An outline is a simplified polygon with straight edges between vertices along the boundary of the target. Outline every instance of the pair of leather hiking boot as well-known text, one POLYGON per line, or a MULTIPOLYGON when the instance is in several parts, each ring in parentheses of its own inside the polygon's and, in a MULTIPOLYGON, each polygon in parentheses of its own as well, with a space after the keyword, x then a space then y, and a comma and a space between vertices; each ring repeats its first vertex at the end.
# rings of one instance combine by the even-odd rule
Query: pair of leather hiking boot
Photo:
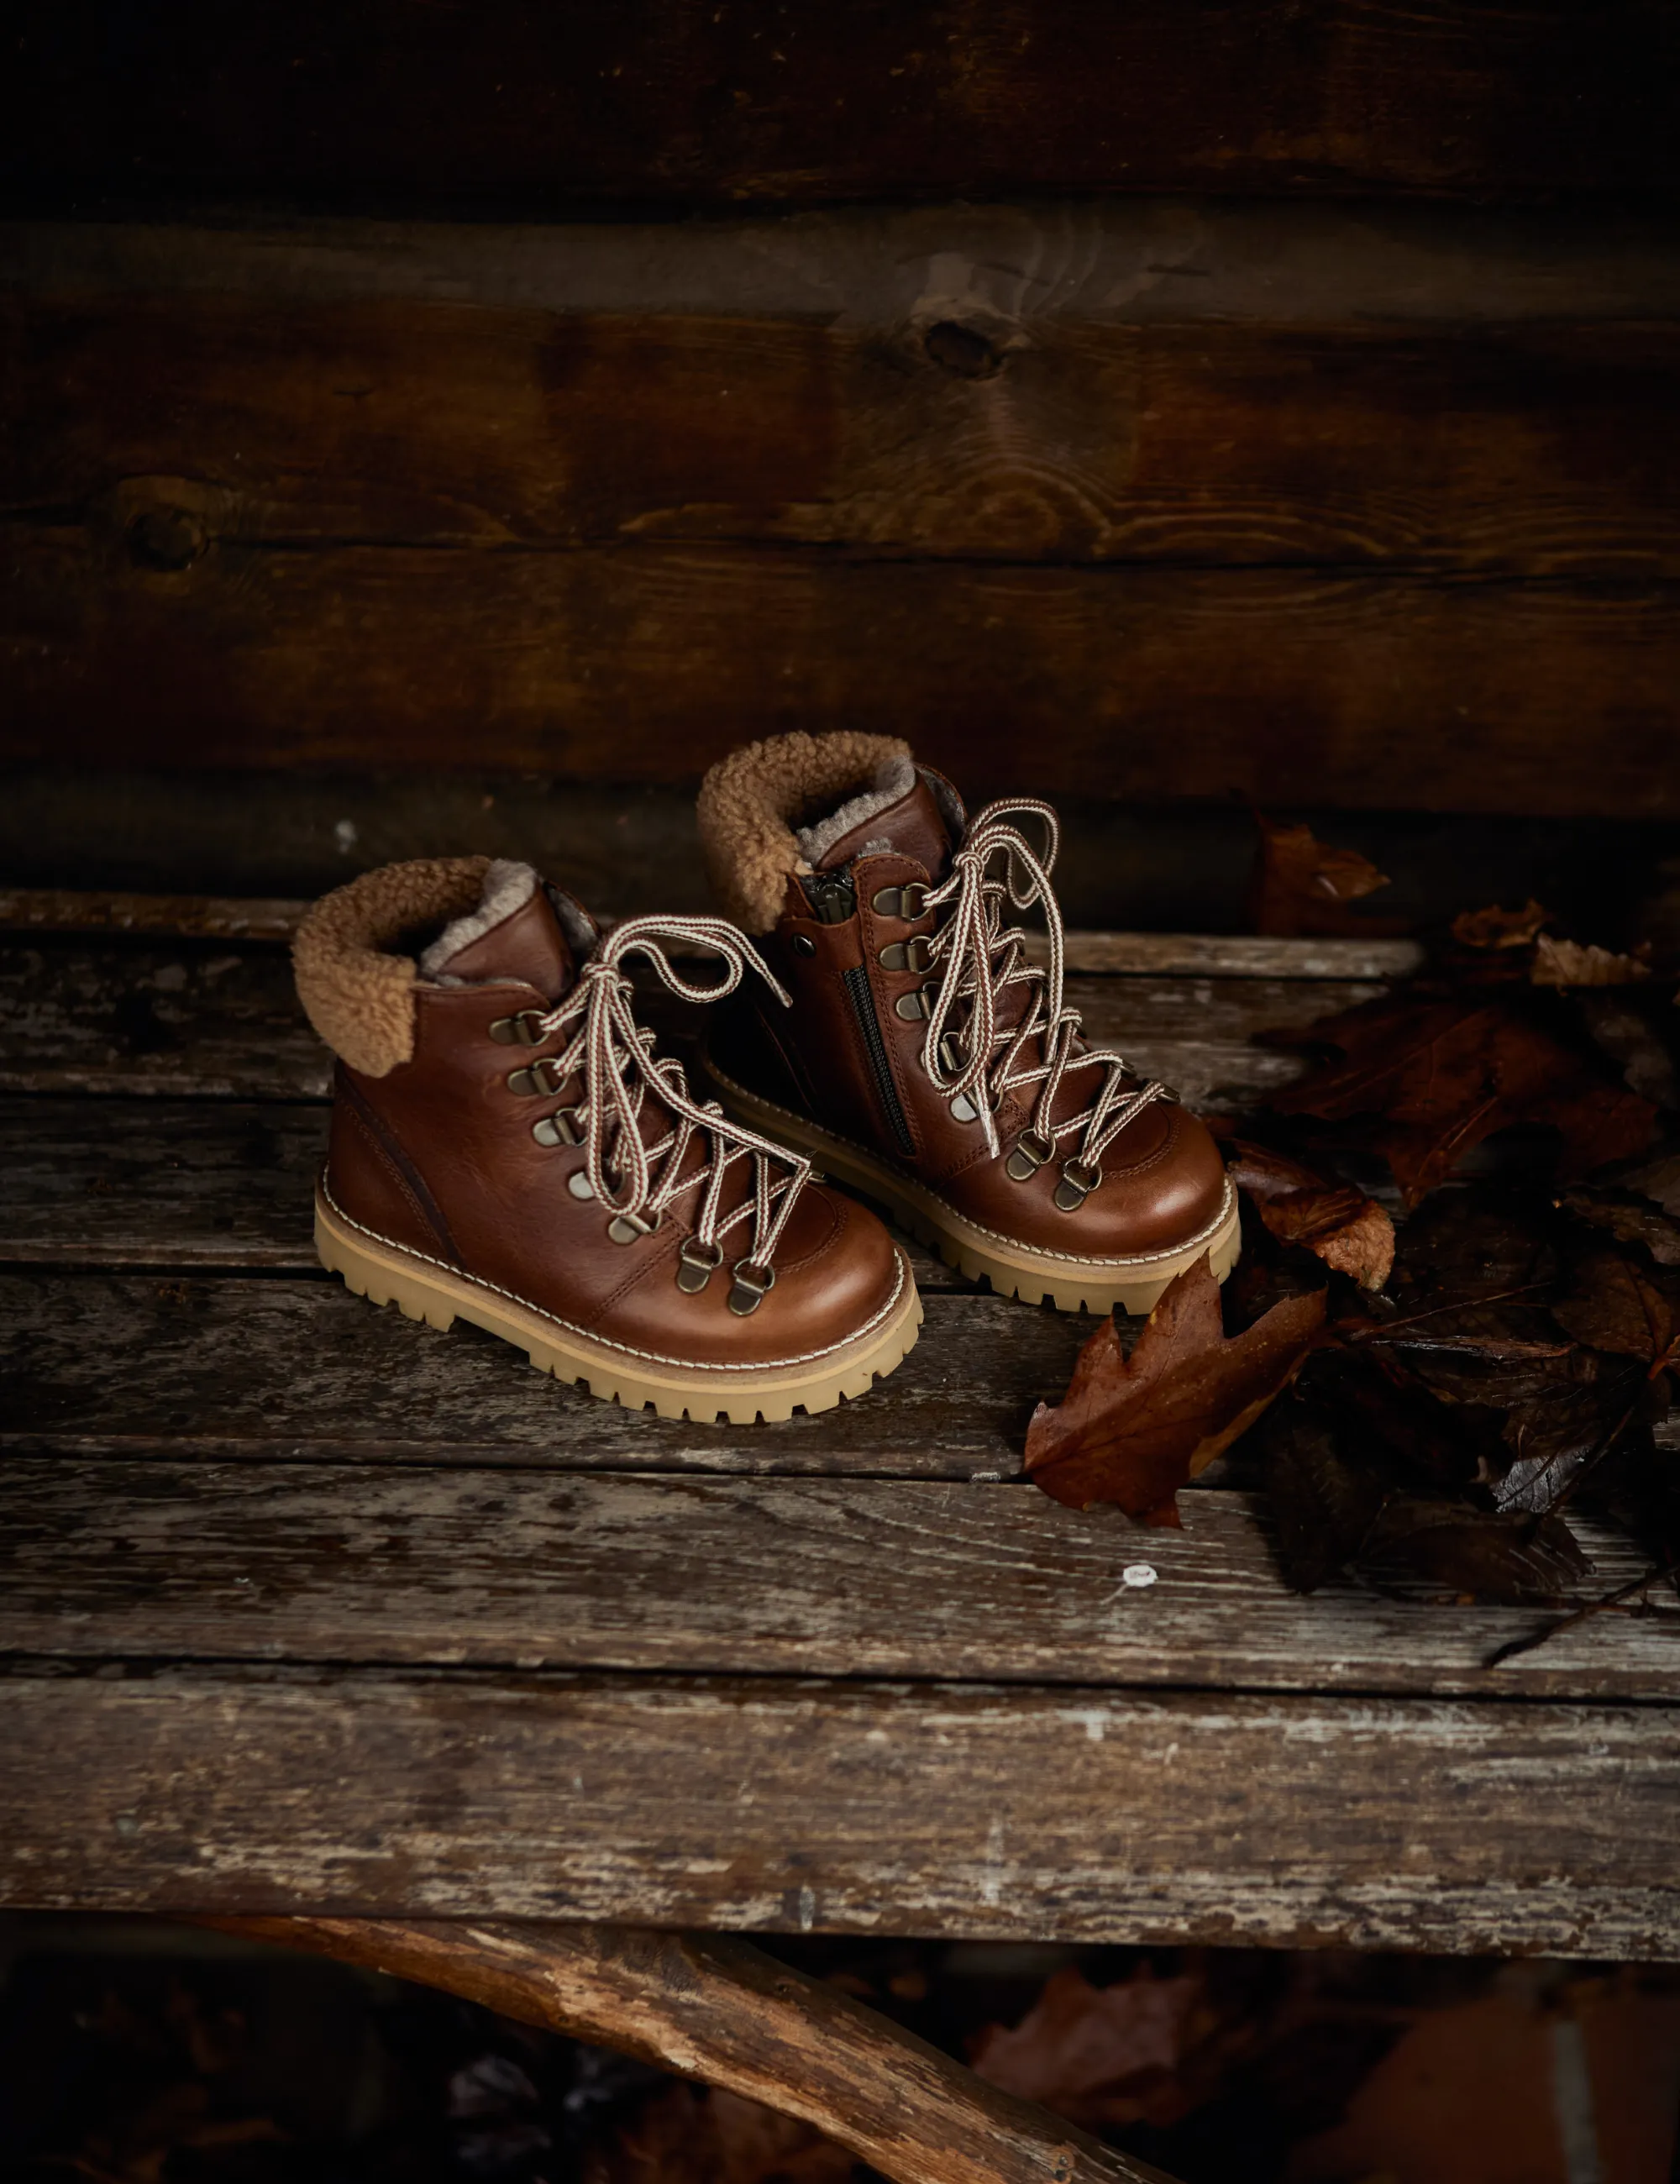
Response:
POLYGON ((626 1405, 704 1421, 780 1419, 861 1394, 908 1354, 922 1317, 908 1260, 876 1217, 824 1179, 832 1176, 999 1293, 1070 1309, 1142 1311, 1204 1251, 1221 1279, 1238 1255, 1238 1211, 1215 1145, 1167 1089, 1086 1040, 1064 995, 1061 922, 1051 883, 1057 822, 1042 803, 993 804, 970 821, 954 789, 895 738, 846 733, 784 736, 741 749, 711 769, 698 802, 703 849, 725 917, 632 916, 604 933, 578 903, 525 866, 480 857, 408 862, 371 872, 323 899, 305 918, 294 949, 299 996, 338 1061, 328 1156, 316 1195, 318 1249, 353 1290, 443 1329, 460 1316, 525 1348, 535 1365, 626 1405), (714 1004, 698 1088, 638 1020, 630 966, 638 961, 683 1000, 714 1004), (1019 920, 1036 909, 1048 932, 1031 940, 1019 920))

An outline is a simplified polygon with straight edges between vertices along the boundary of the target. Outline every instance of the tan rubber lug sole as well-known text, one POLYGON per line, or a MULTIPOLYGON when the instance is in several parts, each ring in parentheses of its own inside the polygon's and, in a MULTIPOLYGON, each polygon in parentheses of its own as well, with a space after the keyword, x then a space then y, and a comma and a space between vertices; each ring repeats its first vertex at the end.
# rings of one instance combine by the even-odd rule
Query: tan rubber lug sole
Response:
POLYGON ((459 1318, 524 1350, 534 1368, 631 1410, 652 1406, 659 1417, 701 1424, 786 1421, 798 1407, 814 1413, 867 1393, 876 1379, 892 1373, 916 1344, 924 1312, 907 1262, 904 1264, 904 1295, 891 1317, 856 1344, 798 1366, 725 1374, 625 1357, 579 1334, 559 1329, 534 1309, 348 1225, 317 1190, 314 1241, 324 1268, 342 1277, 351 1291, 381 1306, 394 1303, 406 1317, 447 1332, 459 1318))
POLYGON ((901 1228, 937 1252, 943 1262, 973 1279, 985 1279, 997 1294, 1031 1303, 1049 1302, 1060 1311, 1147 1314, 1172 1280, 1208 1252, 1215 1279, 1222 1284, 1237 1262, 1241 1249, 1240 1221, 1235 1192, 1227 1182, 1227 1212, 1213 1234, 1182 1248, 1126 1262, 1057 1261, 1009 1245, 967 1223, 932 1191, 894 1173, 862 1150, 777 1105, 762 1100, 708 1064, 705 1070, 726 1109, 749 1127, 811 1156, 823 1173, 884 1208, 901 1228))

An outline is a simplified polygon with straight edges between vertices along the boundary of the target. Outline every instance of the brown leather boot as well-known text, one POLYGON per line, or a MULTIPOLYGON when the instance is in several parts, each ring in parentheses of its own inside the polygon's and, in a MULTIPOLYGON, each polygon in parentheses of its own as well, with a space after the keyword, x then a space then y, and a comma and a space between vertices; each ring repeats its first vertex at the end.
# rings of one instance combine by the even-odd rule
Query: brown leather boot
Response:
POLYGON ((729 1110, 752 1128, 812 1155, 832 1176, 866 1194, 961 1270, 1010 1294, 1070 1309, 1143 1311, 1204 1251, 1222 1280, 1239 1251, 1238 1208, 1214 1139, 1163 1084, 1140 1079, 1116 1053, 1087 1044, 1063 995, 1062 925, 1050 878, 1059 836, 1054 811, 1036 800, 994 803, 969 822, 954 789, 897 739, 848 733, 776 738, 737 751, 710 770, 700 794, 699 819, 709 870, 721 902, 760 942, 775 975, 794 996, 791 1011, 763 1008, 744 994, 713 1023, 705 1066, 729 1110), (1036 904, 1048 925, 1048 964, 1032 962, 1017 915, 1036 904))
POLYGON ((921 1312, 906 1259, 871 1214, 811 1183, 809 1161, 700 1104, 636 1017, 626 960, 639 954, 673 991, 693 1001, 721 996, 765 967, 745 936, 720 919, 637 917, 604 937, 580 906, 521 866, 477 858, 401 863, 364 875, 313 906, 294 948, 298 991, 314 1028, 339 1057, 328 1157, 316 1194, 317 1244, 323 1262, 357 1292, 446 1329, 458 1315, 521 1346, 537 1367, 626 1405, 700 1420, 781 1419, 862 1394, 914 1346, 921 1312), (667 943, 700 944, 724 960, 720 980, 685 978, 664 952, 667 943))

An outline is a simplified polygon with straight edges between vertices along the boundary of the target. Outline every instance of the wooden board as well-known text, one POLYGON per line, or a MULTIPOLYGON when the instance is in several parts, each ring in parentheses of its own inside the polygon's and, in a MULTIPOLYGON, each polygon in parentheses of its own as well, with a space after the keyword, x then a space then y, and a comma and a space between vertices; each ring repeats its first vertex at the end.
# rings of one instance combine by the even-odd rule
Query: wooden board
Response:
MULTIPOLYGON (((816 549, 651 546, 515 554, 359 543, 317 549, 212 543, 180 567, 131 555, 131 532, 74 524, 23 526, 0 627, 8 658, 9 754, 18 760, 363 768, 471 763, 639 781, 687 776, 751 736, 888 720, 932 762, 1005 790, 1159 799, 1247 792, 1273 802, 1673 818, 1680 805, 1672 755, 1680 674, 1679 593, 1659 583, 1579 587, 1243 570, 1088 570, 838 560, 816 549)), ((193 531, 169 516, 162 554, 193 531)))
POLYGON ((1236 10, 1149 0, 1118 10, 1032 1, 1003 14, 974 5, 838 15, 811 1, 739 13, 670 1, 630 11, 547 8, 526 0, 414 13, 386 0, 236 12, 184 0, 136 23, 112 0, 23 6, 3 106, 14 189, 51 199, 246 198, 412 207, 610 200, 690 204, 906 194, 993 195, 1010 189, 1493 192, 1672 189, 1680 179, 1673 12, 1656 0, 1510 8, 1471 0, 1395 12, 1362 0, 1271 1, 1236 10))
POLYGON ((611 541, 772 542, 965 560, 1371 568, 1627 581, 1680 577, 1680 454, 1671 426, 1680 323, 1492 326, 1115 325, 1034 313, 1018 322, 971 312, 962 348, 950 319, 893 322, 509 310, 431 299, 277 304, 272 298, 171 295, 87 299, 14 296, 0 319, 14 419, 0 452, 0 507, 101 517, 153 565, 236 546, 389 543, 545 549, 611 541))
POLYGON ((1094 1321, 966 1291, 930 1294, 922 1337, 909 1359, 865 1400, 776 1428, 739 1429, 658 1420, 594 1400, 532 1370, 521 1351, 464 1325, 443 1335, 370 1306, 326 1279, 21 1273, 0 1275, 0 1348, 8 1400, 0 1447, 12 1452, 166 1457, 188 1441, 201 1462, 347 1458, 408 1465, 484 1464, 611 1469, 807 1472, 967 1478, 1015 1475, 1033 1406, 1060 1396, 1094 1321))
POLYGON ((1680 1863, 1672 1819, 1680 1789, 1680 1714, 1667 1708, 1120 1692, 538 1674, 111 1666, 72 1669, 20 1663, 0 1683, 0 1901, 47 1907, 639 1919, 647 1924, 1077 1940, 1355 1946, 1631 1958, 1680 1955, 1680 1863))
MULTIPOLYGON (((321 1100, 331 1092, 331 1057, 309 1029, 295 1000, 289 958, 277 949, 203 944, 120 948, 43 938, 33 944, 0 946, 0 1091, 321 1100)), ((1073 977, 1065 988, 1093 1038, 1118 1045, 1139 1067, 1168 1079, 1192 1105, 1227 1107, 1249 1103, 1261 1089, 1292 1081, 1303 1066, 1295 1056, 1251 1046, 1252 1034, 1269 1028, 1304 1026, 1382 990, 1373 982, 1340 978, 1073 977)), ((675 1045, 693 1042, 704 1023, 704 1012, 679 1007, 657 986, 645 994, 644 1014, 675 1045)))
MULTIPOLYGON (((422 1473, 347 1464, 206 1464, 186 1445, 159 1462, 9 1459, 0 1469, 0 1652, 74 1658, 337 1663, 850 1676, 1239 1690, 1680 1701, 1677 1622, 1605 1614, 1499 1670, 1484 1665, 1496 1646, 1546 1622, 1541 1608, 1444 1611, 1438 1600, 1397 1601, 1346 1583, 1306 1599, 1285 1590, 1272 1556, 1265 1501, 1215 1490, 1187 1496, 1183 1531, 1143 1530, 1110 1507, 1071 1513, 1028 1486, 820 1479, 592 1478, 469 1468, 422 1473)), ((1638 1579, 1648 1561, 1625 1537, 1588 1530, 1594 1568, 1581 1590, 1594 1597, 1638 1579)))

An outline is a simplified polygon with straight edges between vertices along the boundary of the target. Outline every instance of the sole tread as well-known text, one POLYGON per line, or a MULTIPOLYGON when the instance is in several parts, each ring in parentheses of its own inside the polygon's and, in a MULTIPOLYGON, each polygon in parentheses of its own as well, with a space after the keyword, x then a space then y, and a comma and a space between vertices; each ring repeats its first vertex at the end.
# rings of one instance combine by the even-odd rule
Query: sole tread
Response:
POLYGON ((473 1292, 458 1301, 442 1285, 448 1279, 393 1246, 374 1243, 348 1231, 317 1195, 316 1245, 323 1267, 342 1279, 350 1292, 383 1309, 394 1302, 405 1318, 446 1334, 460 1318, 523 1351, 533 1369, 629 1410, 653 1410, 661 1418, 709 1425, 786 1422, 798 1409, 815 1414, 863 1395, 903 1362, 920 1337, 921 1302, 906 1268, 906 1301, 870 1346, 828 1366, 733 1389, 698 1377, 635 1374, 547 1334, 534 1337, 530 1320, 473 1292))

